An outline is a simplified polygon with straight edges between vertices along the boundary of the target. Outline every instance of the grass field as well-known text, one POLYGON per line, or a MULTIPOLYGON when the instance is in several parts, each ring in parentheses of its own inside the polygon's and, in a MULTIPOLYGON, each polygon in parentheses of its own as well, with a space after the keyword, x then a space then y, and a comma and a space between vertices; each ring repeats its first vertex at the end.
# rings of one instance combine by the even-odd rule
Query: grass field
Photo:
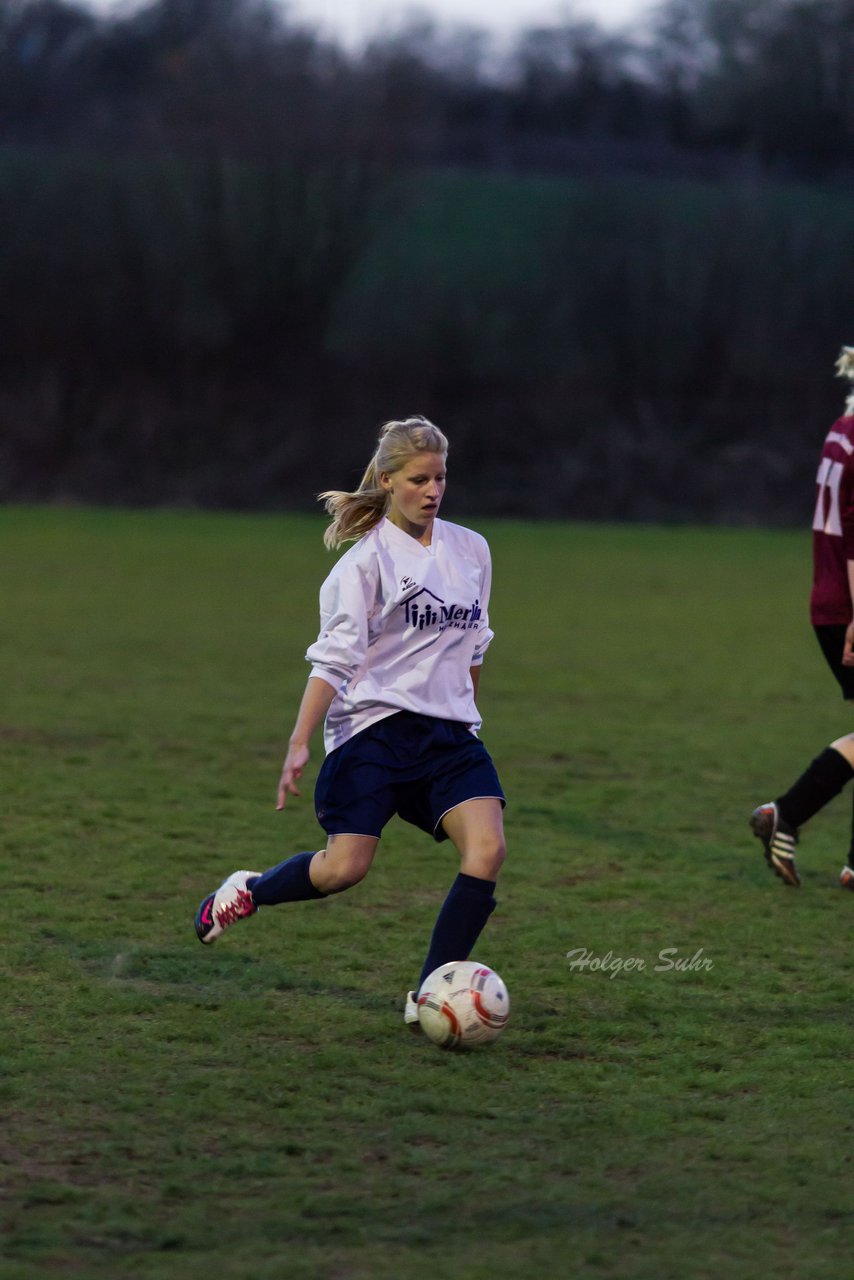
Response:
POLYGON ((319 518, 0 509, 0 742, 3 784, 2 1106, 1 1280, 47 1276, 336 1280, 550 1280, 562 1276, 637 1280, 832 1277, 850 1267, 850 931, 854 900, 836 886, 848 839, 850 799, 840 800, 807 829, 799 893, 771 878, 745 823, 752 806, 780 792, 820 748, 851 726, 816 653, 805 613, 809 544, 802 533, 496 523, 483 527, 493 545, 495 642, 481 681, 484 734, 507 787, 509 856, 495 913, 476 953, 506 978, 514 1016, 501 1042, 478 1055, 445 1054, 402 1029, 401 1006, 455 865, 451 853, 396 822, 367 881, 336 899, 264 911, 208 950, 198 946, 191 922, 199 897, 236 866, 263 867, 318 842, 310 789, 284 815, 273 812, 275 784, 316 626, 316 591, 326 564, 319 518), (632 972, 572 967, 568 951, 633 961, 632 972))

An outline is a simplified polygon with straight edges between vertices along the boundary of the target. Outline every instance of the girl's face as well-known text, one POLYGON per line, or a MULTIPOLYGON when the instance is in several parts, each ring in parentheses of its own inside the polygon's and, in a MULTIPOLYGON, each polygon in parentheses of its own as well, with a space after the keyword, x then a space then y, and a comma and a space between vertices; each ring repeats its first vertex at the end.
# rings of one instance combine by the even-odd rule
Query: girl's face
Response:
POLYGON ((380 473, 380 483, 391 497, 387 515, 390 521, 417 538, 429 532, 442 500, 446 484, 446 459, 441 453, 423 452, 412 456, 398 471, 380 473))

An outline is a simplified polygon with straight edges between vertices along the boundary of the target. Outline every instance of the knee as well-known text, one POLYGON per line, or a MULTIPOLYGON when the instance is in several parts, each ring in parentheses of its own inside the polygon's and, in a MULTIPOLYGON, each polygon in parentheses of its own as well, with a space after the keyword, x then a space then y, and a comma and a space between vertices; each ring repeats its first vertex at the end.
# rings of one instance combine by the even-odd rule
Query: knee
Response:
POLYGON ((503 838, 496 838, 487 842, 480 843, 477 847, 466 851, 463 855, 461 869, 464 873, 483 879, 493 881, 497 880, 506 856, 506 845, 503 838))
POLYGON ((854 768, 854 734, 848 734, 836 740, 829 745, 834 750, 839 754, 854 768))
POLYGON ((354 886, 364 879, 371 865, 371 859, 354 854, 342 858, 339 853, 332 859, 327 850, 321 850, 319 856, 312 865, 312 879, 320 890, 326 895, 342 892, 354 886))

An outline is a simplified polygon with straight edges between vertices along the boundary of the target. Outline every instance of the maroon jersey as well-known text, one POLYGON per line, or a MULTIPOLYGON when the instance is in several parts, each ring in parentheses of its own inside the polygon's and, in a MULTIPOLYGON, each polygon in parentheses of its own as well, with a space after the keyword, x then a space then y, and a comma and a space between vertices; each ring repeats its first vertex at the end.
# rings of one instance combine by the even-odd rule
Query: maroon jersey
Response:
POLYGON ((816 480, 817 494, 813 527, 813 584, 810 602, 811 621, 815 625, 846 625, 852 620, 852 606, 847 567, 847 560, 854 560, 854 416, 843 416, 835 422, 824 442, 816 480))

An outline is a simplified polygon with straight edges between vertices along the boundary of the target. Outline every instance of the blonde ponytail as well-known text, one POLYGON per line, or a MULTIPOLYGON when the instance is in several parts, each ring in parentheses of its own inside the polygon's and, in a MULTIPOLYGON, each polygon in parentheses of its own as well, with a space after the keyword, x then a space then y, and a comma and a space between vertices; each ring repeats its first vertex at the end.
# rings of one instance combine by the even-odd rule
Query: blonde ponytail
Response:
MULTIPOLYGON (((839 357, 836 362, 836 376, 846 378, 850 383, 854 384, 854 347, 843 346, 839 357)), ((845 405, 845 416, 854 416, 854 385, 851 390, 845 405)))
POLYGON ((429 451, 447 456, 448 441, 442 432, 425 417, 416 416, 387 422, 381 428, 377 447, 356 491, 327 490, 317 496, 332 519, 324 534, 324 544, 332 550, 347 541, 355 541, 367 534, 384 517, 390 497, 380 484, 380 474, 397 472, 415 454, 429 451))

